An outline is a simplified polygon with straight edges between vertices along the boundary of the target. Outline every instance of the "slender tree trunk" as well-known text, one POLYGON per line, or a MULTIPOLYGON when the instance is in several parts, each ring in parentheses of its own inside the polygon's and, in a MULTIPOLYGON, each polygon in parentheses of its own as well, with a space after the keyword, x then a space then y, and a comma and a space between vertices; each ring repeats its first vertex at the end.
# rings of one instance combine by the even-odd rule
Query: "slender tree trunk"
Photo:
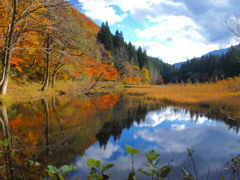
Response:
POLYGON ((49 78, 49 68, 50 70, 49 66, 50 62, 49 64, 50 58, 50 54, 49 53, 51 52, 47 52, 46 58, 45 61, 45 70, 44 81, 43 86, 41 90, 44 91, 48 88, 50 76, 49 78))
POLYGON ((60 60, 59 60, 57 65, 55 67, 54 71, 52 75, 52 82, 51 80, 52 84, 52 88, 54 88, 55 84, 56 76, 58 71, 61 67, 60 64, 60 60))
POLYGON ((48 88, 49 84, 50 74, 49 70, 50 72, 50 51, 51 53, 50 46, 51 43, 50 40, 51 42, 50 38, 50 34, 48 33, 47 37, 46 50, 45 65, 45 70, 43 86, 41 90, 44 91, 48 88))
POLYGON ((60 118, 56 109, 56 105, 55 101, 56 103, 56 98, 54 97, 52 97, 52 103, 53 111, 59 124, 59 127, 62 134, 64 134, 63 129, 60 118))
POLYGON ((49 150, 49 113, 48 102, 44 99, 42 99, 42 103, 44 107, 44 111, 45 117, 44 116, 45 124, 45 129, 46 145, 46 152, 47 160, 48 162, 49 150))
POLYGON ((54 88, 55 84, 56 77, 59 69, 64 66, 64 64, 60 64, 60 61, 59 61, 57 66, 56 66, 52 75, 52 88, 54 88))
POLYGON ((4 139, 6 139, 11 138, 10 131, 9 122, 7 113, 7 109, 6 106, 3 105, 1 109, 2 113, 2 118, 0 117, 1 119, 0 120, 2 124, 3 128, 4 135, 4 139))
POLYGON ((7 175, 6 173, 7 180, 8 179, 15 179, 14 177, 14 173, 13 162, 14 164, 12 157, 12 142, 10 129, 8 116, 7 111, 7 110, 6 106, 3 105, 1 109, 1 115, 2 117, 0 118, 2 123, 3 123, 4 139, 10 139, 10 141, 4 152, 5 161, 7 162, 5 167, 7 175))
POLYGON ((54 88, 55 84, 56 76, 58 72, 59 69, 65 65, 60 63, 62 62, 61 61, 64 55, 63 51, 67 48, 65 47, 62 48, 62 53, 61 53, 57 63, 55 66, 52 76, 52 88, 54 88))
POLYGON ((10 65, 11 55, 12 57, 11 53, 8 55, 7 56, 6 60, 7 59, 6 63, 5 67, 6 66, 3 70, 4 70, 3 75, 3 79, 2 83, 0 87, 0 90, 2 95, 6 95, 7 91, 8 81, 9 72, 10 68, 10 65))
POLYGON ((10 69, 10 61, 12 57, 13 51, 13 45, 14 31, 16 23, 17 5, 17 0, 13 0, 12 4, 13 8, 13 12, 10 26, 9 27, 5 42, 4 53, 2 61, 3 66, 2 71, 2 79, 0 82, 0 90, 2 95, 5 95, 7 91, 8 82, 8 78, 10 69))
MULTIPOLYGON (((50 27, 46 27, 48 28, 47 31, 46 47, 45 65, 45 70, 44 81, 43 86, 41 90, 44 91, 48 88, 49 84, 50 76, 50 60, 51 48, 50 50, 51 42, 52 42, 51 39, 52 39, 51 34, 50 27)), ((48 20, 51 21, 51 13, 49 9, 48 12, 48 20)))
POLYGON ((53 89, 55 85, 55 81, 57 72, 54 72, 52 78, 52 87, 53 89))

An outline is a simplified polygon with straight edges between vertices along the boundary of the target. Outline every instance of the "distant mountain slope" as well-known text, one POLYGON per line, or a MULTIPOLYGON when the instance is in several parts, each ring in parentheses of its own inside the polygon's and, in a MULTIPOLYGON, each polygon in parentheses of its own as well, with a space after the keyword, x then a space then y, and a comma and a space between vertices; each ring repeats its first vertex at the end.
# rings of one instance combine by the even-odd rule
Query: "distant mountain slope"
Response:
POLYGON ((173 64, 174 67, 178 69, 180 69, 183 63, 184 64, 186 61, 182 62, 180 62, 173 64))
POLYGON ((204 56, 215 55, 221 55, 227 53, 230 49, 232 47, 227 48, 218 50, 216 50, 212 51, 204 55, 204 56))
MULTIPOLYGON (((212 54, 213 55, 221 55, 227 53, 230 49, 232 47, 228 47, 228 48, 216 50, 210 52, 202 56, 208 56, 212 54)), ((179 69, 182 65, 183 64, 187 61, 183 61, 185 62, 181 62, 173 64, 173 66, 179 69)), ((200 56, 199 58, 201 58, 200 56)))

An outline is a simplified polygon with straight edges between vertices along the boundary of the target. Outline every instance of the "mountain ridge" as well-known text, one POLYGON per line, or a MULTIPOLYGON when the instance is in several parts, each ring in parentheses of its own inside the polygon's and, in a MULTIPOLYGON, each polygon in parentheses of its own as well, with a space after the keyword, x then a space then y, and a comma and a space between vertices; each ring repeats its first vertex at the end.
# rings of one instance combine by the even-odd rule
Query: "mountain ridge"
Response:
MULTIPOLYGON (((211 51, 207 53, 200 57, 197 57, 201 59, 201 57, 205 56, 216 55, 220 55, 225 54, 232 48, 230 47, 234 47, 238 45, 233 46, 232 44, 232 46, 227 48, 216 50, 211 51)), ((188 61, 184 61, 182 62, 174 63, 173 66, 178 69, 180 69, 182 65, 183 64, 187 62, 188 61)))

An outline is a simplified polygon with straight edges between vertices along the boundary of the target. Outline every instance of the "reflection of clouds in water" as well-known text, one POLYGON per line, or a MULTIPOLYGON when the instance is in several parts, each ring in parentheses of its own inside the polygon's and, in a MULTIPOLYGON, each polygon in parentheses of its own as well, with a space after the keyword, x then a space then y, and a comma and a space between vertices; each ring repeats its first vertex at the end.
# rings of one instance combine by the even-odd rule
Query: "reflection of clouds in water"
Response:
POLYGON ((198 171, 200 175, 208 174, 208 167, 211 172, 211 179, 219 179, 219 172, 224 170, 225 167, 224 164, 239 153, 240 148, 239 144, 240 138, 234 130, 227 130, 224 123, 218 123, 217 126, 211 126, 207 125, 190 127, 184 129, 180 131, 175 128, 156 128, 153 130, 150 128, 142 130, 137 131, 134 135, 136 139, 142 139, 145 143, 150 142, 156 145, 157 150, 161 155, 161 160, 165 161, 165 162, 172 158, 174 159, 174 165, 180 167, 190 159, 187 156, 187 148, 190 147, 195 149, 194 158, 198 167, 198 171))
POLYGON ((110 141, 107 145, 105 150, 102 148, 101 150, 97 144, 97 146, 93 146, 89 148, 86 152, 85 157, 91 158, 94 159, 102 160, 106 159, 110 159, 114 152, 119 151, 120 151, 121 148, 119 146, 115 145, 113 145, 110 141))
MULTIPOLYGON (((190 147, 195 150, 194 157, 198 169, 199 175, 205 175, 208 171, 208 167, 210 171, 209 179, 219 179, 219 172, 224 170, 224 164, 233 157, 240 151, 240 146, 238 146, 240 139, 234 130, 227 130, 228 127, 223 122, 209 121, 203 116, 198 118, 194 115, 191 115, 188 111, 171 107, 164 110, 150 112, 146 117, 146 121, 139 126, 136 126, 129 129, 127 139, 123 144, 120 139, 117 145, 110 141, 109 141, 106 149, 100 149, 97 143, 86 151, 86 154, 81 158, 77 158, 76 164, 80 171, 78 172, 78 177, 84 177, 81 175, 85 174, 85 178, 90 169, 86 164, 86 160, 92 158, 99 160, 103 160, 105 165, 109 161, 116 164, 109 172, 113 180, 121 180, 126 178, 131 169, 131 157, 125 151, 125 143, 131 144, 133 142, 133 147, 141 150, 141 153, 134 155, 135 169, 142 168, 145 166, 146 161, 145 154, 149 153, 149 151, 153 149, 161 155, 161 166, 165 165, 173 159, 173 164, 181 175, 181 167, 189 161, 189 157, 187 157, 187 148, 190 147), (164 121, 168 121, 168 126, 163 125, 157 126, 164 121), (187 121, 194 121, 197 119, 197 123, 190 123, 187 121), (196 124, 202 124, 200 126, 196 124)), ((137 180, 143 180, 146 176, 139 176, 137 180)), ((174 173, 169 179, 176 179, 174 173)))
POLYGON ((170 126, 176 130, 180 131, 185 129, 186 127, 186 125, 184 124, 173 124, 170 126))
POLYGON ((113 153, 119 151, 119 152, 123 151, 120 146, 116 145, 114 145, 110 142, 109 142, 105 149, 101 149, 98 144, 96 144, 88 149, 86 151, 85 155, 83 156, 84 160, 82 159, 78 159, 76 163, 77 167, 79 167, 81 169, 84 164, 85 163, 86 163, 88 158, 89 159, 101 160, 101 161, 110 159, 112 157, 113 153), (83 162, 84 161, 86 162, 83 162))
POLYGON ((191 120, 196 122, 196 124, 203 124, 206 120, 207 122, 208 118, 204 116, 200 116, 194 115, 191 116, 190 112, 183 109, 171 107, 168 108, 155 111, 152 111, 147 114, 145 118, 145 119, 146 120, 139 125, 138 126, 135 122, 135 126, 144 127, 155 127, 164 122, 165 121, 172 121, 170 122, 179 121, 191 121, 191 120))
MULTIPOLYGON (((237 144, 239 139, 234 131, 227 131, 224 125, 219 123, 218 126, 219 127, 206 125, 205 126, 201 126, 189 127, 187 128, 182 125, 171 125, 175 128, 164 128, 166 129, 159 128, 152 131, 149 129, 140 130, 135 133, 134 138, 139 139, 140 137, 144 141, 156 143, 156 145, 166 152, 175 153, 185 152, 187 147, 197 147, 197 149, 203 149, 205 153, 206 148, 214 154, 211 155, 216 155, 215 153, 219 151, 219 155, 224 152, 231 152, 229 151, 235 152, 236 148, 235 147, 234 151, 232 147, 230 151, 228 148, 233 146, 237 144), (224 151, 223 148, 227 148, 224 151)), ((207 157, 209 154, 207 152, 207 157)))

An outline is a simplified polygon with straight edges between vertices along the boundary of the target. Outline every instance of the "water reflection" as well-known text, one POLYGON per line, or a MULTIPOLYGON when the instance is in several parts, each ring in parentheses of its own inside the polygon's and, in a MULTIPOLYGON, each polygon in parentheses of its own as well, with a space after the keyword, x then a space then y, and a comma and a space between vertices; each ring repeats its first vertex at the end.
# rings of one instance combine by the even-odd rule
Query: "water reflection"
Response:
MULTIPOLYGON (((86 159, 94 157, 93 158, 107 162, 111 162, 116 163, 116 167, 111 170, 112 179, 125 179, 131 168, 131 161, 129 156, 125 151, 125 144, 129 144, 141 150, 141 155, 136 155, 135 162, 135 169, 143 168, 146 162, 144 155, 153 149, 161 154, 161 165, 165 165, 169 162, 173 160, 172 165, 179 175, 180 177, 184 177, 180 167, 184 167, 190 171, 194 172, 189 158, 187 156, 187 148, 190 147, 195 150, 194 157, 198 171, 199 176, 204 179, 219 179, 227 176, 226 171, 228 167, 226 163, 233 157, 239 153, 240 148, 239 144, 240 138, 234 129, 228 131, 228 126, 222 121, 218 121, 210 119, 202 114, 194 114, 187 110, 173 107, 164 107, 158 110, 151 110, 151 107, 147 107, 142 117, 135 121, 136 116, 128 116, 127 111, 121 123, 115 116, 111 122, 105 123, 99 134, 97 134, 99 142, 95 144, 86 150, 86 154, 82 157, 78 156, 75 163, 81 171, 77 172, 71 176, 72 178, 81 177, 87 178, 87 174, 89 169, 86 165, 86 159), (118 134, 113 129, 121 127, 121 132, 117 129, 118 134), (99 148, 103 146, 105 148, 99 148)), ((175 173, 171 173, 169 179, 177 179, 177 175, 175 173)), ((138 174, 138 179, 146 179, 145 175, 138 174)), ((138 108, 140 107, 136 107, 135 112, 138 108)))
POLYGON ((0 172, 0 179, 22 179, 40 179, 46 175, 44 168, 50 164, 58 167, 63 165, 72 163, 77 155, 83 155, 86 148, 87 148, 97 141, 95 135, 100 130, 104 123, 108 121, 108 117, 112 107, 118 102, 118 96, 111 94, 100 96, 90 100, 86 97, 80 97, 76 96, 70 97, 61 97, 45 99, 34 102, 15 104, 7 109, 4 105, 1 108, 1 119, 0 119, 2 130, 0 132, 1 142, 8 138, 10 141, 9 148, 0 147, 3 153, 0 153, 0 166, 4 170, 0 172), (29 160, 38 161, 42 165, 39 167, 29 167, 29 160), (17 141, 13 141, 13 137, 17 137, 17 141), (6 155, 8 155, 9 159, 5 159, 6 155), (10 163, 12 158, 14 164, 10 163), (9 176, 9 169, 11 170, 11 174, 9 176))
MULTIPOLYGON (((0 153, 1 158, 0 162, 4 170, 0 174, 0 178, 11 179, 41 179, 46 176, 44 169, 49 164, 59 167, 65 164, 75 163, 80 170, 71 173, 67 179, 76 179, 78 176, 85 180, 90 169, 86 164, 86 159, 92 158, 104 161, 104 163, 111 162, 117 165, 110 171, 112 179, 125 179, 131 168, 131 161, 129 156, 125 151, 125 145, 128 144, 141 150, 141 154, 135 156, 135 169, 143 168, 146 161, 144 155, 153 149, 161 154, 161 161, 162 165, 173 160, 173 165, 181 176, 182 174, 179 167, 184 166, 191 170, 186 150, 187 147, 192 147, 196 152, 194 155, 197 162, 198 169, 201 176, 208 174, 208 169, 211 169, 210 179, 219 178, 224 172, 225 164, 233 157, 237 155, 240 149, 238 145, 240 140, 237 132, 238 126, 234 125, 230 126, 223 121, 219 120, 211 119, 199 112, 186 110, 181 108, 169 107, 159 102, 147 100, 143 98, 130 98, 125 95, 112 93, 90 98, 74 95, 70 97, 65 96, 49 98, 34 102, 16 104, 8 108, 1 106, 1 116, 0 121, 2 125, 1 140, 6 139, 10 139, 9 148, 5 148, 3 153, 0 153), (41 163, 41 167, 29 167, 29 160, 37 161, 41 163), (17 137, 18 141, 13 141, 13 137, 17 137)), ((147 179, 142 175, 138 174, 138 179, 147 179)), ((176 179, 175 174, 171 174, 170 178, 176 179)))

